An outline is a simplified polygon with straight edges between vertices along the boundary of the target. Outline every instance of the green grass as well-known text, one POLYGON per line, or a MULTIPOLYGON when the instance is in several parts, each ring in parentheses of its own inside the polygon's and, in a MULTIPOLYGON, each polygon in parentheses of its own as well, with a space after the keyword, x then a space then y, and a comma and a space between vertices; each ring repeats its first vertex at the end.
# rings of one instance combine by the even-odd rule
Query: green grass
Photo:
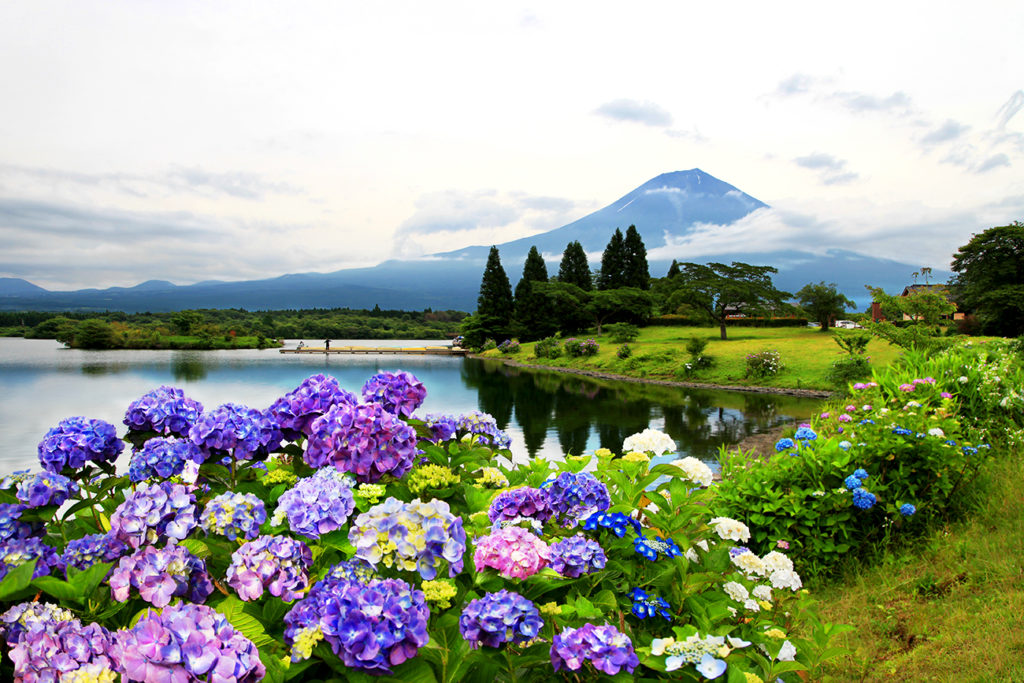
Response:
MULTIPOLYGON (((532 364, 592 370, 642 378, 691 381, 712 384, 829 390, 833 388, 825 376, 834 361, 843 357, 844 353, 831 338, 838 333, 832 329, 825 333, 813 328, 730 328, 727 341, 721 341, 718 328, 647 327, 642 329, 638 341, 629 344, 634 353, 627 359, 616 358, 617 344, 606 334, 596 338, 602 347, 596 356, 585 358, 538 359, 534 357, 534 343, 523 343, 521 352, 507 357, 532 364), (746 378, 746 355, 774 348, 780 352, 784 368, 777 376, 764 378, 746 378), (715 365, 690 377, 684 374, 683 368, 689 357, 686 351, 686 341, 695 336, 710 340, 704 354, 714 358, 715 365)), ((877 338, 868 343, 867 352, 873 368, 886 366, 899 356, 900 350, 877 338)), ((499 351, 493 350, 483 354, 488 357, 502 357, 499 351)), ((576 338, 587 338, 582 333, 576 338)))
POLYGON ((854 630, 838 638, 834 644, 852 649, 852 654, 831 664, 826 680, 849 681, 1024 681, 1024 629, 1020 628, 1024 606, 1024 497, 1018 483, 1024 479, 1024 461, 1014 453, 989 466, 979 497, 978 508, 969 513, 969 520, 948 526, 921 540, 911 552, 886 556, 870 570, 850 572, 832 586, 814 591, 826 621, 854 625, 854 630))

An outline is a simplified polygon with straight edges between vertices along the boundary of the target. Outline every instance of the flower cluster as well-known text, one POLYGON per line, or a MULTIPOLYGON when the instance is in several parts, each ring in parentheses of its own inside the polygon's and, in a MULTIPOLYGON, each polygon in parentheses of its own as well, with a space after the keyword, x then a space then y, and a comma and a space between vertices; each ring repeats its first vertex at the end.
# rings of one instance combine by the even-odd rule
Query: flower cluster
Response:
POLYGON ((580 533, 574 536, 565 538, 549 546, 551 568, 564 577, 575 578, 601 570, 606 566, 607 560, 606 554, 598 542, 588 539, 580 533))
POLYGON ((417 454, 415 430, 374 402, 355 406, 339 403, 313 422, 309 442, 304 457, 306 463, 315 468, 331 465, 340 471, 351 472, 359 482, 377 483, 385 473, 400 478, 412 468, 417 454))
POLYGON ((746 363, 746 376, 760 378, 773 376, 779 373, 784 367, 781 358, 780 352, 774 349, 770 349, 746 355, 745 359, 746 363))
POLYGON ((486 488, 503 488, 509 486, 509 480, 500 469, 493 467, 485 467, 480 470, 480 477, 477 483, 486 488))
POLYGON ((425 581, 421 582, 421 588, 428 603, 442 610, 450 607, 453 599, 457 596, 458 590, 455 584, 450 580, 438 579, 425 581))
POLYGON ((364 400, 379 404, 390 413, 396 416, 409 417, 421 405, 427 394, 425 386, 413 375, 407 372, 399 371, 394 373, 385 371, 375 375, 368 380, 361 389, 364 400))
POLYGON ((19 519, 28 506, 21 504, 0 503, 0 542, 10 539, 20 539, 35 535, 42 529, 38 523, 29 523, 19 519))
POLYGON ((368 505, 373 505, 379 502, 386 492, 386 486, 382 484, 360 483, 356 488, 353 493, 354 498, 368 505))
POLYGON ((285 628, 284 639, 291 649, 291 657, 293 662, 309 658, 316 643, 323 639, 323 632, 320 626, 320 619, 328 598, 337 593, 348 583, 366 584, 375 578, 372 569, 363 560, 354 560, 335 564, 323 578, 314 584, 305 598, 297 602, 284 617, 285 628))
POLYGON ((631 435, 625 439, 622 445, 622 452, 636 451, 653 453, 655 455, 660 455, 667 452, 675 452, 677 449, 675 442, 666 434, 660 431, 648 428, 639 433, 631 435))
POLYGON ((412 493, 418 495, 423 491, 429 489, 435 490, 452 486, 460 482, 461 478, 449 468, 434 464, 428 464, 414 469, 408 478, 407 485, 412 493))
POLYGON ((307 378, 296 388, 275 401, 268 410, 279 425, 284 437, 293 441, 302 436, 309 436, 313 421, 328 411, 331 407, 341 404, 354 405, 358 404, 358 398, 353 394, 343 389, 336 378, 320 374, 316 374, 307 378))
POLYGON ((265 506, 262 500, 250 493, 246 494, 227 492, 209 500, 199 518, 199 524, 208 535, 216 533, 224 536, 233 541, 240 536, 246 539, 254 539, 259 533, 259 527, 267 518, 265 506))
POLYGON ((527 487, 520 487, 499 493, 491 502, 488 512, 488 517, 492 523, 526 517, 535 519, 542 523, 551 518, 552 514, 549 504, 549 498, 545 491, 537 488, 527 487))
POLYGON ((863 483, 869 476, 866 470, 859 468, 844 479, 844 484, 847 489, 851 491, 862 487, 863 483))
POLYGON ((556 672, 565 668, 576 672, 589 660, 596 669, 612 676, 617 675, 624 667, 629 674, 638 666, 639 661, 630 638, 611 625, 596 626, 588 623, 579 628, 567 628, 554 636, 550 652, 552 665, 556 672))
POLYGON ((470 601, 461 614, 459 620, 460 633, 473 650, 482 646, 498 648, 506 642, 523 643, 531 640, 537 636, 544 623, 536 606, 531 601, 516 593, 503 589, 495 593, 487 593, 482 597, 470 601))
POLYGON ((783 438, 776 442, 775 447, 776 452, 782 452, 793 449, 798 448, 794 440, 790 438, 783 438))
POLYGON ((167 479, 181 474, 185 467, 186 462, 200 462, 205 458, 196 445, 189 440, 172 437, 148 439, 142 449, 134 452, 130 460, 128 474, 133 483, 156 477, 167 479))
POLYGON ((557 521, 566 526, 576 526, 581 519, 585 519, 595 512, 604 511, 610 507, 610 499, 607 487, 604 483, 599 481, 590 473, 561 472, 556 478, 545 481, 542 486, 547 493, 549 506, 557 521))
POLYGON ((63 475, 52 472, 45 471, 36 474, 19 482, 16 488, 16 497, 28 507, 33 508, 51 505, 60 506, 79 491, 79 485, 63 475))
POLYGON ((275 419, 264 412, 238 404, 228 403, 201 415, 190 430, 189 437, 202 450, 203 458, 230 456, 235 460, 263 459, 280 446, 283 437, 275 419))
POLYGON ((679 468, 683 472, 686 479, 699 486, 704 488, 708 487, 713 483, 714 475, 711 469, 708 465, 696 458, 689 456, 685 458, 674 460, 670 464, 679 468))
POLYGON ((0 616, 0 638, 12 647, 18 643, 25 632, 40 625, 54 624, 58 622, 76 620, 74 613, 49 603, 33 602, 23 602, 13 606, 0 616))
POLYGON ((659 560, 659 555, 663 555, 668 558, 677 557, 683 555, 682 549, 670 538, 664 539, 659 536, 652 538, 648 538, 640 533, 634 540, 634 548, 637 553, 649 560, 653 562, 659 560))
POLYGON ((916 506, 910 503, 903 503, 899 508, 899 512, 901 516, 905 517, 909 517, 916 513, 916 506))
POLYGON ((571 356, 578 357, 592 356, 597 354, 600 347, 596 340, 589 338, 585 340, 579 340, 575 338, 569 338, 564 341, 564 347, 567 354, 571 356))
POLYGON ((406 571, 418 571, 422 578, 429 580, 436 578, 440 559, 448 561, 450 577, 462 571, 463 563, 462 558, 466 548, 466 536, 461 517, 452 515, 446 502, 439 500, 421 502, 418 498, 406 504, 390 496, 385 502, 356 517, 349 531, 349 540, 356 548, 355 556, 375 566, 382 563, 387 567, 394 567, 406 571))
POLYGON ((501 449, 507 449, 511 443, 511 437, 505 432, 498 428, 495 418, 488 414, 477 411, 459 417, 457 423, 457 430, 460 435, 466 435, 475 436, 479 443, 501 449))
POLYGON ((10 651, 16 681, 28 682, 61 681, 74 681, 77 673, 88 674, 77 679, 108 682, 116 681, 117 657, 113 651, 113 639, 110 633, 98 624, 82 625, 77 619, 39 622, 25 631, 17 644, 10 651))
MULTIPOLYGON (((666 672, 674 671, 686 664, 697 666, 699 672, 706 678, 715 678, 725 671, 726 666, 725 662, 715 658, 719 655, 723 656, 723 647, 727 650, 725 637, 708 635, 703 637, 696 633, 679 642, 674 638, 654 638, 651 645, 651 655, 660 657, 667 654, 665 662, 666 672)), ((749 645, 749 642, 730 639, 732 641, 749 645)))
POLYGON ((160 549, 146 545, 129 556, 122 558, 110 574, 111 597, 120 602, 128 601, 133 587, 137 590, 140 597, 158 608, 167 606, 173 597, 183 597, 192 602, 201 603, 213 592, 213 585, 203 560, 199 559, 182 546, 173 545, 160 549))
POLYGON ((141 485, 133 492, 129 493, 110 518, 111 533, 118 539, 136 548, 157 543, 166 538, 171 543, 185 539, 197 524, 195 513, 195 495, 182 485, 163 481, 155 483, 141 485))
POLYGON ((102 420, 79 417, 73 417, 62 420, 56 427, 50 429, 38 446, 38 457, 43 468, 48 471, 58 473, 66 467, 78 470, 88 462, 104 463, 114 461, 124 448, 124 442, 117 438, 115 426, 102 420))
POLYGON ((261 479, 261 483, 268 488, 273 487, 279 484, 284 484, 288 487, 295 485, 299 479, 292 471, 278 467, 267 472, 261 479))
POLYGON ((630 593, 632 604, 631 610, 634 615, 641 619, 645 619, 649 617, 660 616, 668 621, 672 621, 671 605, 663 598, 650 594, 636 586, 630 593))
POLYGON ((97 563, 110 563, 119 559, 127 551, 127 546, 110 534, 92 534, 68 542, 62 555, 62 559, 66 566, 72 566, 80 570, 84 570, 97 563))
POLYGON ((425 424, 431 433, 431 441, 438 443, 451 440, 455 435, 458 429, 456 417, 450 415, 428 414, 424 419, 425 424))
POLYGON ((232 561, 227 571, 227 582, 238 594, 242 600, 255 600, 261 597, 265 590, 287 602, 300 598, 309 586, 308 571, 312 561, 311 550, 302 542, 288 537, 264 535, 244 544, 232 554, 232 561))
POLYGON ((167 386, 161 386, 132 402, 127 409, 123 422, 131 431, 151 431, 166 435, 172 434, 185 437, 203 412, 202 404, 186 397, 181 389, 167 386))
POLYGON ((279 525, 287 518, 289 528, 293 532, 312 539, 317 539, 322 535, 338 529, 344 525, 355 508, 355 504, 350 477, 332 468, 326 468, 317 471, 313 476, 301 479, 294 488, 290 489, 280 496, 272 521, 273 525, 279 525))
POLYGON ((744 542, 748 541, 750 537, 750 532, 748 527, 744 524, 736 520, 725 517, 717 517, 710 520, 710 524, 721 539, 744 542))
POLYGON ((805 446, 809 446, 809 442, 816 440, 818 436, 816 432, 806 425, 802 425, 795 431, 794 438, 799 441, 805 446))
POLYGON ((231 681, 235 683, 254 683, 266 676, 266 670, 253 643, 234 628, 224 615, 206 606, 187 603, 166 606, 161 613, 151 611, 131 628, 115 633, 116 649, 126 681, 231 681))
POLYGON ((488 567, 494 568, 505 578, 529 578, 549 563, 550 551, 545 542, 522 527, 511 526, 496 531, 489 535, 476 539, 476 547, 474 555, 474 564, 478 572, 488 567))
POLYGON ((865 510, 869 509, 874 506, 877 501, 876 496, 863 487, 854 488, 852 500, 854 506, 860 509, 865 510))
POLYGON ((4 578, 11 569, 34 560, 38 560, 33 573, 33 578, 51 574, 63 575, 65 571, 65 566, 57 550, 46 544, 37 536, 27 538, 15 538, 9 539, 0 544, 0 579, 4 578))
POLYGON ((583 526, 584 530, 592 531, 602 527, 611 529, 616 536, 621 538, 625 535, 627 528, 632 527, 635 533, 641 534, 641 526, 636 520, 621 513, 596 512, 588 517, 585 521, 583 526))

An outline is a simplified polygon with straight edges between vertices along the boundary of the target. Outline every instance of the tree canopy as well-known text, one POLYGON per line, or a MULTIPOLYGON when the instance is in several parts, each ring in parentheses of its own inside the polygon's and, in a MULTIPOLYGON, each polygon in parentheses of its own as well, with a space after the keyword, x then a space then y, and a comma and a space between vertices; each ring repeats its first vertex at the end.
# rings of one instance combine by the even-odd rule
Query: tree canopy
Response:
POLYGON ((533 339, 538 338, 540 328, 544 326, 545 319, 549 317, 549 313, 545 308, 543 298, 535 295, 533 290, 535 283, 546 283, 548 279, 546 266, 542 257, 536 247, 532 246, 526 258, 522 276, 516 286, 514 298, 514 334, 522 339, 533 339))
POLYGON ((855 307, 855 303, 837 290, 837 284, 822 281, 817 284, 809 283, 796 293, 799 304, 813 319, 821 324, 821 331, 826 333, 833 319, 843 314, 846 309, 855 307))
POLYGON ((574 241, 569 243, 564 251, 557 278, 560 282, 572 284, 584 291, 590 291, 592 287, 591 274, 585 251, 579 241, 574 241))
POLYGON ((643 290, 650 289, 650 276, 646 248, 635 225, 630 225, 625 234, 623 242, 624 252, 623 277, 623 287, 633 287, 643 290))
POLYGON ((602 255, 600 273, 598 278, 597 289, 602 290, 616 289, 625 286, 624 271, 627 255, 625 249, 623 233, 617 228, 610 239, 602 255))
POLYGON ((1024 223, 1017 221, 1010 225, 994 227, 974 236, 967 244, 960 247, 953 258, 952 269, 955 274, 951 282, 955 298, 965 312, 976 315, 984 333, 1010 337, 1024 334, 1024 223))
POLYGON ((514 309, 513 296, 510 282, 501 264, 498 248, 492 245, 482 278, 475 317, 479 331, 486 337, 505 337, 509 333, 514 309))

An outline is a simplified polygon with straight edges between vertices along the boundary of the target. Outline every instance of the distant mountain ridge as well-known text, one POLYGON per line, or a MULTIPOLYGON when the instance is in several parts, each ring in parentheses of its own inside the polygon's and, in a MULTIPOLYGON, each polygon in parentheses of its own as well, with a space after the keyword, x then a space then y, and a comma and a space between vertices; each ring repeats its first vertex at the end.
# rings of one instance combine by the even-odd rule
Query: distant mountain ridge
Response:
MULTIPOLYGON (((474 311, 482 273, 490 245, 478 245, 436 254, 422 260, 390 260, 373 267, 340 270, 329 273, 296 273, 259 280, 230 282, 208 281, 180 287, 164 280, 150 280, 135 286, 51 292, 19 278, 0 278, 0 310, 79 310, 168 311, 198 308, 241 308, 252 310, 349 307, 418 310, 429 308, 474 311)), ((557 262, 569 241, 578 241, 597 262, 614 229, 636 225, 649 251, 690 235, 701 224, 728 225, 768 205, 697 168, 660 174, 603 208, 557 229, 498 245, 504 267, 513 285, 518 281, 528 248, 535 245, 549 260, 549 272, 557 273, 557 262)), ((681 261, 737 261, 778 267, 780 273, 773 279, 779 288, 793 292, 809 282, 834 282, 863 309, 867 304, 864 283, 899 292, 919 266, 819 245, 827 248, 823 255, 794 250, 719 254, 692 258, 682 250, 674 257, 681 261)), ((651 276, 661 277, 667 272, 670 261, 650 260, 651 276)), ((936 269, 934 275, 941 280, 949 274, 936 269)))

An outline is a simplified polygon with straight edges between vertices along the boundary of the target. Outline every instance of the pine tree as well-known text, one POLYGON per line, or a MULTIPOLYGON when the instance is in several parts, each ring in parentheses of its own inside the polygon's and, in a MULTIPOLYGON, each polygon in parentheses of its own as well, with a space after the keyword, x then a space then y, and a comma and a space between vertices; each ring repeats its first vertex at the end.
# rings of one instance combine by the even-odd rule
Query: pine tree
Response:
POLYGON ((645 245, 635 225, 630 225, 626 232, 623 244, 624 259, 623 270, 623 286, 632 287, 645 290, 650 289, 650 276, 645 245))
POLYGON ((531 246, 525 261, 523 273, 523 278, 532 281, 548 282, 548 275, 546 265, 544 260, 535 246, 531 246))
POLYGON ((617 228, 605 249, 602 256, 600 277, 598 281, 598 290, 618 289, 624 286, 624 274, 626 259, 624 240, 621 230, 617 228))
POLYGON ((479 325, 485 337, 495 338, 499 343, 508 335, 514 310, 512 290, 509 280, 501 264, 498 249, 492 245, 483 275, 478 299, 476 316, 479 320, 479 325))
POLYGON ((674 258, 666 276, 666 277, 670 279, 674 277, 680 273, 681 269, 677 261, 674 258))
POLYGON ((535 339, 546 314, 543 298, 534 296, 533 291, 533 282, 547 282, 548 278, 546 266, 543 259, 535 246, 531 246, 525 262, 522 276, 515 289, 514 306, 514 333, 524 340, 535 339))
POLYGON ((564 251, 558 274, 558 281, 575 285, 585 291, 592 290, 591 274, 585 251, 579 241, 574 241, 569 243, 564 251))

